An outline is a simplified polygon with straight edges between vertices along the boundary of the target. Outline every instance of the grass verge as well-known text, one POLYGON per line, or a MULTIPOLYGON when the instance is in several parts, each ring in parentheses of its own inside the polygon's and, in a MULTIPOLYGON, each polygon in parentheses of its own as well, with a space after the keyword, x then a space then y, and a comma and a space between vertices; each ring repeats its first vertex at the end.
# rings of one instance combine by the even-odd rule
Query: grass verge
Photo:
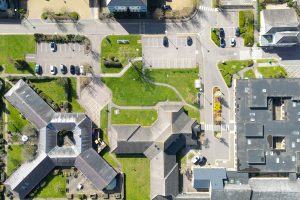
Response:
POLYGON ((217 28, 211 28, 211 38, 214 43, 219 47, 220 47, 220 42, 219 33, 219 29, 217 28))
POLYGON ((279 66, 276 66, 272 67, 258 67, 259 72, 263 75, 264 78, 285 78, 287 77, 287 73, 283 67, 279 66))
POLYGON ((14 133, 19 132, 21 132, 24 126, 25 126, 29 123, 26 119, 22 117, 18 110, 15 108, 8 102, 6 105, 7 107, 8 113, 7 118, 8 116, 8 130, 14 133))
POLYGON ((161 86, 157 86, 145 80, 144 77, 149 75, 142 75, 141 71, 142 63, 138 62, 134 65, 137 67, 131 67, 122 77, 118 78, 103 78, 103 82, 112 90, 113 96, 113 102, 118 105, 131 106, 135 106, 154 105, 160 102, 169 100, 170 101, 176 101, 180 100, 179 98, 173 90, 166 87, 161 86))
POLYGON ((9 176, 18 168, 19 168, 24 161, 23 159, 22 152, 23 145, 10 145, 11 148, 7 150, 7 175, 9 176))
POLYGON ((239 26, 241 35, 244 39, 244 45, 247 46, 253 46, 254 42, 254 16, 253 11, 249 10, 245 10, 247 11, 239 11, 239 26))
POLYGON ((200 113, 198 109, 194 109, 188 106, 184 106, 184 109, 188 116, 197 120, 198 123, 200 123, 200 113))
POLYGON ((11 74, 16 74, 29 73, 34 74, 34 68, 35 64, 33 63, 28 63, 29 65, 28 67, 22 70, 17 70, 14 66, 14 61, 17 60, 25 60, 25 54, 30 53, 35 53, 36 49, 35 42, 33 35, 4 35, 0 36, 0 49, 2 49, 1 53, 0 54, 0 65, 4 64, 5 66, 5 72, 11 74))
POLYGON ((101 69, 102 73, 117 73, 119 72, 123 69, 121 68, 106 67, 104 64, 104 60, 105 58, 109 60, 112 56, 113 56, 118 59, 121 64, 123 67, 129 63, 128 61, 130 58, 141 57, 142 53, 141 36, 137 35, 109 35, 102 40, 101 47, 101 69), (119 44, 118 45, 117 40, 128 40, 130 44, 119 44))
POLYGON ((139 124, 142 126, 151 126, 157 119, 157 111, 153 109, 141 110, 143 109, 118 109, 119 112, 117 115, 115 112, 117 109, 113 107, 112 112, 112 124, 139 124))
POLYGON ((218 64, 218 67, 223 77, 225 82, 228 87, 231 87, 232 83, 232 79, 233 75, 237 73, 244 68, 253 64, 253 60, 232 60, 228 61, 222 62, 218 64))
POLYGON ((251 69, 250 69, 245 72, 244 73, 243 77, 246 78, 252 79, 250 78, 256 78, 254 71, 251 69))

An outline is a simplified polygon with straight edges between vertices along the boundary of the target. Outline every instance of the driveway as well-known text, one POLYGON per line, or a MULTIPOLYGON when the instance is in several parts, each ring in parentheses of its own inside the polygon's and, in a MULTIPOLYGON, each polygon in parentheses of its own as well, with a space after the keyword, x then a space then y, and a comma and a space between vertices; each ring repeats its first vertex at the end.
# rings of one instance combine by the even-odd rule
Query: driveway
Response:
POLYGON ((181 34, 179 35, 160 35, 152 36, 154 35, 148 36, 146 35, 142 37, 143 59, 146 67, 161 68, 192 68, 196 66, 196 55, 198 51, 196 49, 196 34, 181 34), (168 39, 168 45, 166 46, 163 45, 163 38, 166 36, 168 39), (189 46, 187 43, 187 36, 191 37, 192 41, 189 46))

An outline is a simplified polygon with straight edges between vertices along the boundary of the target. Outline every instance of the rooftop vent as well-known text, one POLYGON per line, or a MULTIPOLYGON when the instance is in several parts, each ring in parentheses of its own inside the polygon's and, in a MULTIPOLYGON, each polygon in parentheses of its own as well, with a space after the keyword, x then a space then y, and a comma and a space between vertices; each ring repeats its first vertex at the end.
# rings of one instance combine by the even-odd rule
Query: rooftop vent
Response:
POLYGON ((248 145, 251 145, 252 143, 250 139, 247 140, 248 145))
POLYGON ((279 163, 280 161, 280 159, 278 158, 276 158, 276 163, 279 163))
POLYGON ((266 93, 266 89, 262 89, 262 92, 265 93, 266 93))
POLYGON ((292 160, 294 163, 296 159, 295 156, 292 156, 292 160))

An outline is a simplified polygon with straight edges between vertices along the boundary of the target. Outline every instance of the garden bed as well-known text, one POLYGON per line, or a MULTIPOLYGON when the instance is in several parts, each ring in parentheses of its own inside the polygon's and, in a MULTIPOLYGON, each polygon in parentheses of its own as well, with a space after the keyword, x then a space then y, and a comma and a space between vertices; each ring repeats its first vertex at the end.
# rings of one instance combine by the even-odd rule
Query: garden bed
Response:
POLYGON ((244 45, 249 47, 253 46, 254 42, 254 16, 253 11, 249 10, 245 10, 247 11, 239 11, 239 23, 240 33, 241 35, 244 39, 244 45))
POLYGON ((250 69, 245 72, 244 73, 243 77, 246 78, 251 79, 252 78, 256 78, 254 71, 251 69, 250 69))
POLYGON ((67 11, 61 12, 57 12, 47 11, 43 13, 42 12, 41 19, 47 22, 76 22, 78 21, 80 17, 78 13, 76 12, 65 12, 67 11))
POLYGON ((211 28, 211 38, 214 43, 219 47, 220 47, 220 43, 219 32, 219 28, 211 28))

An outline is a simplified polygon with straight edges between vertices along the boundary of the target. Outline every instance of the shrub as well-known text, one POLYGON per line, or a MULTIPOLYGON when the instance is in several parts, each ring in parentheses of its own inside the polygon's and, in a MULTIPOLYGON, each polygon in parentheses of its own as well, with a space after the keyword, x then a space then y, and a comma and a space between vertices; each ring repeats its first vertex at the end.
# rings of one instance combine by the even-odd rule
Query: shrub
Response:
POLYGON ((17 70, 22 70, 29 67, 29 64, 24 60, 15 60, 14 65, 17 70))
POLYGON ((59 111, 59 107, 58 104, 54 103, 52 105, 53 110, 58 111, 59 111))
POLYGON ((121 68, 122 66, 123 65, 119 62, 110 61, 106 60, 105 62, 104 60, 104 65, 109 68, 111 67, 114 68, 121 68))
POLYGON ((48 18, 48 14, 49 13, 46 12, 42 13, 41 17, 43 20, 47 20, 48 18))
POLYGON ((41 92, 40 95, 41 98, 45 100, 47 99, 47 95, 45 93, 41 92))
POLYGON ((72 19, 71 20, 77 21, 79 18, 79 14, 76 12, 72 12, 68 14, 70 15, 68 16, 72 19))

